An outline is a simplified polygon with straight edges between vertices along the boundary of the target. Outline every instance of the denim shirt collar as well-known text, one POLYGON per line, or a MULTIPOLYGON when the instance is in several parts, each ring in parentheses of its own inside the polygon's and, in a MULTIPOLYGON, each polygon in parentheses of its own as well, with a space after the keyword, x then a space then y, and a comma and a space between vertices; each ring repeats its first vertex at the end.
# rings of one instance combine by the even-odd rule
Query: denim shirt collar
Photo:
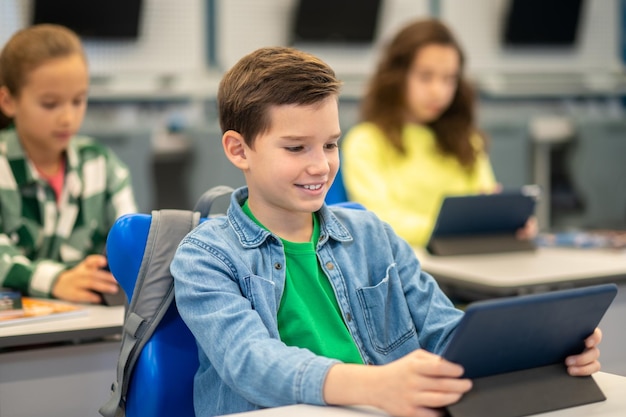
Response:
MULTIPOLYGON (((227 211, 227 215, 229 222, 238 236, 239 240, 243 247, 248 248, 258 247, 269 238, 280 240, 279 238, 270 232, 260 227, 244 213, 241 207, 248 197, 248 188, 244 186, 234 191, 231 196, 231 203, 227 211)), ((326 243, 330 237, 336 241, 347 242, 352 241, 353 237, 348 230, 333 213, 331 209, 325 204, 317 212, 320 222, 320 238, 318 247, 326 243)))

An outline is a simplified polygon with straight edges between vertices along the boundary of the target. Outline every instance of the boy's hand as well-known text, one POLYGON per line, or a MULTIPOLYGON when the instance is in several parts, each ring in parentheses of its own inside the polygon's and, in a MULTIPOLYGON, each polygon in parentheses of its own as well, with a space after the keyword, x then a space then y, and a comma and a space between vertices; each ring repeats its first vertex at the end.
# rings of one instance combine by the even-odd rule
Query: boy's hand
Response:
POLYGON ((602 339, 602 334, 600 329, 596 328, 594 332, 585 341, 585 349, 581 354, 569 356, 566 360, 566 364, 568 368, 568 374, 575 376, 585 376, 590 375, 600 370, 600 364, 599 360, 600 352, 598 346, 602 339))
POLYGON ((56 298, 76 302, 101 303, 101 297, 95 292, 106 293, 114 293, 118 291, 118 287, 115 279, 111 273, 103 269, 107 264, 106 258, 102 255, 91 255, 73 268, 63 272, 59 276, 52 290, 52 295, 56 298))
POLYGON ((396 361, 381 367, 379 407, 395 416, 437 416, 442 414, 436 409, 457 402, 463 394, 471 389, 472 384, 469 379, 460 379, 463 373, 463 368, 436 355, 423 350, 418 350, 396 361))
POLYGON ((370 405, 379 408, 392 415, 400 417, 439 416, 443 414, 438 408, 457 402, 463 394, 471 389, 472 384, 469 379, 460 379, 463 373, 463 368, 425 350, 417 350, 391 363, 380 366, 370 366, 339 364, 332 367, 328 374, 324 388, 325 399, 328 404, 341 405, 370 405))

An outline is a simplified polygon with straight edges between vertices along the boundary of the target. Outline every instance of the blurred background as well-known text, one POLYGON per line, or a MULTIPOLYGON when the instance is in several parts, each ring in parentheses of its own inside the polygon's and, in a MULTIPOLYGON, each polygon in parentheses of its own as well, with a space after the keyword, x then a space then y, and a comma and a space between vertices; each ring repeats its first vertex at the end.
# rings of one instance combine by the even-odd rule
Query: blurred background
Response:
POLYGON ((358 121, 358 108, 365 81, 375 66, 380 46, 404 23, 417 17, 436 16, 451 26, 463 46, 468 59, 468 74, 479 96, 479 126, 491 138, 490 154, 497 177, 506 189, 536 182, 544 191, 537 211, 542 229, 563 230, 582 228, 626 229, 626 122, 624 115, 626 40, 626 0, 238 0, 115 0, 88 2, 81 0, 0 0, 0 46, 17 30, 38 22, 53 22, 68 25, 81 35, 88 55, 91 75, 90 103, 82 131, 109 145, 130 166, 141 211, 159 208, 191 208, 202 191, 217 184, 243 185, 243 177, 223 156, 216 114, 215 94, 221 74, 245 54, 261 46, 290 45, 317 54, 334 68, 345 84, 340 99, 341 124, 344 131, 358 121))

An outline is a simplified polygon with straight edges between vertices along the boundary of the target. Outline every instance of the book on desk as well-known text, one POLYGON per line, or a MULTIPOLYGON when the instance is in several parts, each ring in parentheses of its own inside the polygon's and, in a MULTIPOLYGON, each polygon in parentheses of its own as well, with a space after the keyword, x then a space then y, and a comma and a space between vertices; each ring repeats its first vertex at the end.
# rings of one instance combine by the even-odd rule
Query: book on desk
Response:
POLYGON ((0 292, 0 327, 18 325, 46 320, 68 318, 76 317, 86 315, 87 311, 83 306, 62 301, 27 297, 23 297, 18 292, 4 290, 0 292))
POLYGON ((619 251, 626 251, 626 230, 596 229, 578 230, 561 231, 549 233, 542 233, 537 236, 536 242, 539 247, 563 247, 585 249, 613 249, 619 251))

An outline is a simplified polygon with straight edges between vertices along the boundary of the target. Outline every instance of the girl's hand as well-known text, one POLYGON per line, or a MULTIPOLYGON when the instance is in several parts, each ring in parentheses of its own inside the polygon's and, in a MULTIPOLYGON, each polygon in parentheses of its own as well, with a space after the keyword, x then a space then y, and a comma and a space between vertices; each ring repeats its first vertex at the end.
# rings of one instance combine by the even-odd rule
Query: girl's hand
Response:
POLYGON ((517 230, 516 237, 521 240, 530 240, 534 239, 537 235, 538 231, 538 227, 537 220, 535 216, 531 216, 526 223, 523 228, 517 230))
POLYGON ((101 297, 96 293, 115 293, 119 290, 115 279, 111 273, 103 269, 107 264, 106 258, 102 255, 89 255, 84 260, 73 268, 61 273, 53 287, 52 294, 55 298, 76 302, 97 303, 102 302, 101 297))
POLYGON ((569 356, 566 360, 569 375, 578 376, 588 376, 600 370, 601 366, 599 360, 600 352, 598 346, 602 339, 602 331, 598 327, 585 341, 585 349, 581 354, 569 356))

